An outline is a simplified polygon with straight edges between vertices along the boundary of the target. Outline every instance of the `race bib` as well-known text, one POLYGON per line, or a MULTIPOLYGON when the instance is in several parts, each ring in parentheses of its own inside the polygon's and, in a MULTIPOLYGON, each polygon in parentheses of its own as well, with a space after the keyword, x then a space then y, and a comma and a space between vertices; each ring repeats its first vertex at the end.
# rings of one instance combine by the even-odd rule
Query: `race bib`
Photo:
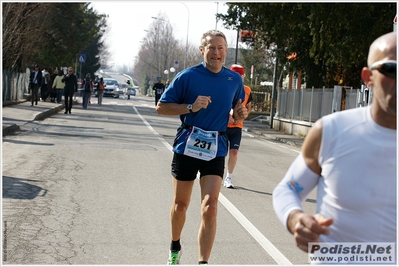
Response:
POLYGON ((188 138, 184 152, 184 155, 207 161, 214 159, 216 157, 218 145, 218 131, 206 131, 194 126, 188 138))

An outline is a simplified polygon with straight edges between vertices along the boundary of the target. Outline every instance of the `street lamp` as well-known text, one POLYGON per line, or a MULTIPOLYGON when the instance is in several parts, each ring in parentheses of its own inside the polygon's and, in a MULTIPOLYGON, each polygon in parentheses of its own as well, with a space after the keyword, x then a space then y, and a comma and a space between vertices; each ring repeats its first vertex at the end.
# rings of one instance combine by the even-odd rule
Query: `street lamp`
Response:
POLYGON ((169 80, 169 73, 174 73, 175 72, 175 68, 173 67, 172 67, 168 70, 164 70, 164 74, 167 75, 167 80, 169 80))
MULTIPOLYGON (((177 70, 173 67, 170 68, 170 73, 172 73, 172 74, 177 70)), ((168 79, 169 81, 169 77, 168 75, 168 79)))
MULTIPOLYGON (((152 19, 161 20, 168 23, 171 30, 172 32, 173 30, 173 28, 169 21, 161 18, 155 17, 151 17, 152 19)), ((166 57, 166 64, 169 65, 170 63, 171 58, 171 54, 169 53, 167 53, 165 57, 166 57)), ((164 74, 168 75, 168 80, 169 78, 169 72, 175 72, 175 68, 171 67, 170 70, 166 70, 165 69, 164 74)), ((170 47, 168 43, 167 49, 169 50, 166 52, 169 52, 170 47)), ((174 47, 170 48, 173 49, 173 48, 174 47)))
MULTIPOLYGON (((161 46, 159 41, 159 53, 158 68, 158 74, 159 78, 161 76, 160 72, 160 68, 161 54, 161 46)), ((165 20, 161 18, 155 17, 152 16, 151 18, 156 20, 160 20, 168 23, 172 31, 173 31, 173 28, 169 21, 165 20)), ((159 30, 158 32, 158 40, 159 38, 159 30)), ((168 57, 168 55, 165 56, 168 57)))
MULTIPOLYGON (((154 76, 154 70, 155 69, 151 68, 151 79, 155 78, 154 77, 153 74, 154 76)), ((147 94, 145 95, 151 96, 151 90, 147 89, 147 94)), ((152 80, 151 80, 147 83, 151 86, 153 82, 152 80)), ((147 30, 143 30, 146 32, 154 34, 155 33, 147 30)), ((158 64, 158 76, 160 76, 160 73, 159 75, 160 70, 159 70, 160 68, 158 64)), ((158 41, 157 39, 157 44, 156 44, 158 47, 158 41)), ((155 81, 157 80, 156 78, 155 81)))
MULTIPOLYGON (((186 40, 185 54, 184 59, 184 67, 183 67, 185 70, 186 66, 188 50, 188 42, 189 26, 189 19, 190 15, 189 13, 189 9, 183 2, 179 2, 182 4, 186 7, 187 11, 187 23, 186 40)), ((168 22, 170 24, 168 21, 155 17, 150 17, 154 19, 158 19, 168 22)))
MULTIPOLYGON (((158 80, 161 75, 161 47, 159 39, 159 29, 155 28, 157 31, 157 44, 159 52, 158 65, 158 76, 156 80, 158 80)), ((147 32, 149 31, 145 30, 143 30, 147 32)))

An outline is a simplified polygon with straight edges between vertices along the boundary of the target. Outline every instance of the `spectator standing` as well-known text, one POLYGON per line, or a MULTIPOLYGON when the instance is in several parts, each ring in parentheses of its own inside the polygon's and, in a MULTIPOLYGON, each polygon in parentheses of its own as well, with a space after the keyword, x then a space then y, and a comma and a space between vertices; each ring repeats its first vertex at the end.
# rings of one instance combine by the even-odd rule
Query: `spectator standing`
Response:
POLYGON ((65 84, 63 80, 63 70, 56 70, 53 72, 58 74, 57 75, 54 79, 52 86, 52 87, 56 89, 56 101, 57 103, 61 103, 62 101, 62 96, 64 93, 65 84))
POLYGON ((101 77, 98 82, 97 89, 98 104, 101 105, 102 105, 102 101, 104 92, 104 88, 105 88, 103 77, 101 77))
POLYGON ((73 74, 73 69, 72 67, 68 67, 68 73, 63 77, 62 81, 65 82, 64 94, 65 102, 65 110, 64 114, 68 114, 67 113, 71 114, 73 99, 74 94, 77 92, 78 88, 77 79, 76 75, 73 74))
POLYGON ((45 102, 49 94, 48 89, 49 84, 50 80, 50 74, 47 67, 44 67, 42 71, 42 75, 41 92, 41 100, 45 102))
POLYGON ((127 93, 128 99, 130 99, 130 92, 133 87, 132 82, 131 84, 130 80, 127 80, 126 82, 128 86, 127 93))
MULTIPOLYGON (((227 175, 224 181, 223 185, 228 188, 234 188, 232 181, 232 176, 237 162, 238 156, 238 151, 241 143, 242 135, 243 121, 238 121, 234 119, 230 112, 228 127, 227 125, 226 135, 228 142, 229 147, 228 160, 228 165, 227 163, 228 170, 227 175)), ((246 108, 249 114, 252 108, 252 101, 251 88, 245 85, 244 84, 245 98, 243 104, 246 108)), ((236 72, 240 74, 244 82, 245 73, 244 68, 240 65, 233 64, 230 68, 231 70, 236 72)))
POLYGON ((397 64, 397 32, 391 32, 376 39, 370 46, 366 67, 361 70, 361 77, 366 85, 373 90, 373 100, 371 105, 338 112, 325 116, 318 120, 308 134, 304 142, 301 153, 293 162, 282 181, 278 184, 273 193, 273 205, 278 217, 289 232, 293 234, 297 247, 307 252, 309 242, 397 242, 397 178, 396 174, 397 166, 397 93, 398 89, 396 80, 397 64), (317 186, 316 215, 308 214, 303 211, 301 203, 312 189, 317 186))
POLYGON ((31 106, 33 106, 34 101, 36 106, 37 105, 39 96, 38 97, 38 92, 40 87, 42 83, 42 73, 39 68, 39 64, 35 64, 34 69, 30 74, 30 78, 29 79, 31 91, 32 92, 31 97, 31 106))
POLYGON ((223 178, 225 159, 227 152, 227 140, 224 134, 226 130, 231 108, 234 107, 233 117, 238 120, 244 120, 248 115, 245 107, 241 103, 245 96, 242 79, 239 74, 228 69, 223 66, 227 53, 227 43, 225 35, 220 31, 212 30, 203 34, 199 48, 204 61, 198 65, 185 69, 178 74, 164 93, 157 104, 156 110, 159 115, 179 115, 182 123, 178 129, 173 146, 174 153, 171 166, 172 180, 174 195, 170 213, 171 235, 168 264, 172 265, 179 264, 181 253, 180 239, 184 224, 193 186, 198 172, 200 173, 199 183, 201 188, 201 222, 198 234, 198 264, 207 264, 210 256, 216 233, 216 226, 218 198, 223 178), (196 139, 201 140, 206 146, 195 148, 196 139))
POLYGON ((82 87, 83 89, 82 96, 83 101, 82 102, 82 107, 85 109, 89 108, 88 107, 89 99, 92 93, 94 85, 93 80, 92 82, 90 73, 87 73, 85 78, 82 82, 82 87))
POLYGON ((51 71, 53 70, 50 67, 49 69, 50 77, 50 81, 48 83, 48 94, 49 92, 50 100, 51 102, 55 102, 56 96, 57 96, 57 92, 55 88, 53 88, 53 86, 54 80, 58 73, 58 70, 51 71))
POLYGON ((155 91, 155 105, 156 107, 158 102, 165 90, 165 85, 163 84, 161 79, 158 79, 160 80, 156 83, 154 85, 152 89, 155 91))

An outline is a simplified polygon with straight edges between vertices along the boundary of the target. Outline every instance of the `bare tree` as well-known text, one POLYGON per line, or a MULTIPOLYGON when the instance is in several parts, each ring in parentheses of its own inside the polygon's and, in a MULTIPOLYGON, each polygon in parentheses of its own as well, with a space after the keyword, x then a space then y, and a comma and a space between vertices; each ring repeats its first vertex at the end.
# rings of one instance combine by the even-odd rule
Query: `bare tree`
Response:
POLYGON ((3 3, 3 17, 2 21, 3 27, 3 68, 10 70, 15 70, 19 71, 26 66, 30 59, 30 55, 38 51, 37 43, 40 38, 39 34, 40 30, 40 21, 39 16, 43 15, 43 9, 39 8, 44 4, 38 3, 3 3))
POLYGON ((142 87, 146 88, 159 77, 163 77, 164 70, 169 70, 178 56, 178 42, 174 37, 173 32, 173 28, 169 21, 163 15, 158 15, 157 19, 151 24, 146 36, 142 41, 142 45, 138 55, 136 58, 134 72, 142 87))
POLYGON ((7 3, 3 3, 2 19, 3 25, 3 68, 12 71, 24 71, 26 67, 34 63, 38 63, 42 65, 52 66, 69 65, 74 63, 79 53, 85 48, 91 46, 99 49, 103 47, 100 39, 106 28, 106 24, 104 21, 104 16, 96 13, 89 7, 89 3, 54 3, 48 2, 34 3, 11 2, 7 3))
POLYGON ((199 47, 199 41, 198 44, 195 44, 189 43, 187 55, 187 63, 186 67, 189 67, 197 64, 203 61, 203 57, 200 52, 199 47))
POLYGON ((179 71, 183 70, 183 63, 186 56, 186 62, 186 67, 200 63, 202 61, 202 57, 199 51, 199 43, 195 45, 188 44, 187 55, 186 54, 186 43, 175 38, 173 32, 173 28, 166 16, 160 13, 157 18, 150 26, 146 36, 142 41, 142 44, 138 55, 135 60, 134 68, 134 72, 142 88, 146 88, 159 77, 163 78, 164 81, 169 76, 170 81, 179 71), (179 61, 179 67, 175 68, 175 72, 171 74, 170 69, 175 66, 175 61, 179 61), (170 74, 163 74, 166 69, 170 74))

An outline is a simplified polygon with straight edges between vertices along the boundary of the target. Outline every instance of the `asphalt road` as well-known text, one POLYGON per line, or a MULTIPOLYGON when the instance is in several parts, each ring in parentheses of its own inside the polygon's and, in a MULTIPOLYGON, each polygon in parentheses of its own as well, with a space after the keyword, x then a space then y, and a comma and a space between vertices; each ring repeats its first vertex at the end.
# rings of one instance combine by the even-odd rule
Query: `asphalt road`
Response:
MULTIPOLYGON (((155 111, 153 100, 145 97, 133 97, 129 100, 105 98, 103 106, 98 106, 94 97, 87 111, 76 105, 71 115, 60 112, 44 120, 25 124, 19 133, 3 137, 3 264, 16 264, 131 265, 165 265, 170 241, 169 212, 172 196, 170 165, 172 155, 171 146, 179 121, 178 117, 158 116, 155 111)), ((233 180, 236 189, 221 188, 217 234, 210 261, 213 265, 276 265, 307 264, 307 255, 296 248, 292 237, 279 222, 272 208, 272 191, 301 149, 251 133, 244 133, 238 161, 233 180)), ((192 265, 197 263, 197 235, 200 219, 200 202, 199 187, 196 183, 182 236, 183 255, 180 264, 192 265)), ((311 211, 315 210, 314 191, 305 203, 305 209, 311 211)))

